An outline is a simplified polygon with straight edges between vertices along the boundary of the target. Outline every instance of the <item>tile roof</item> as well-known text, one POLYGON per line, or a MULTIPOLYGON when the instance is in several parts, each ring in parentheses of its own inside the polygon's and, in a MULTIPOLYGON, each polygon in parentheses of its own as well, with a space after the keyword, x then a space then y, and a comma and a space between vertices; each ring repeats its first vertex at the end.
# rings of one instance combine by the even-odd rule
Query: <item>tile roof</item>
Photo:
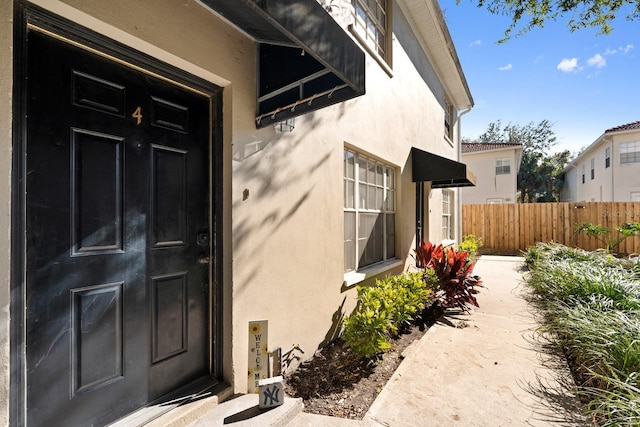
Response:
POLYGON ((461 145, 462 153, 468 153, 486 151, 498 149, 510 148, 517 147, 522 147, 522 143, 462 143, 461 145))
POLYGON ((616 132, 630 130, 640 130, 640 121, 635 121, 637 122, 634 122, 618 126, 608 129, 604 132, 607 133, 616 132))

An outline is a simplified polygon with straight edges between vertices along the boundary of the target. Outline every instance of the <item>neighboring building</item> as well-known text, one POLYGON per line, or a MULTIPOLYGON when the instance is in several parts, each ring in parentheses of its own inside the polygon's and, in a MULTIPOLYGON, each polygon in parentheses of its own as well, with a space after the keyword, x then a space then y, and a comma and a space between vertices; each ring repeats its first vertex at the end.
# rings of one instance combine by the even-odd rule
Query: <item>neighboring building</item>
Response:
POLYGON ((461 143, 462 162, 475 172, 477 180, 476 186, 461 189, 462 204, 491 204, 514 203, 518 202, 517 179, 522 157, 523 146, 519 143, 461 143))
POLYGON ((561 195, 561 202, 578 202, 582 201, 593 202, 609 202, 640 201, 640 121, 630 123, 608 129, 564 168, 564 183, 561 195))
POLYGON ((319 346, 334 337, 341 318, 355 307, 357 285, 410 268, 416 240, 460 239, 459 186, 473 185, 474 177, 458 157, 460 116, 474 104, 437 0, 323 0, 168 0, 140 1, 14 0, 0 3, 0 92, 4 94, 0 109, 1 228, 5 241, 0 258, 0 425, 103 425, 135 412, 138 424, 215 384, 222 398, 254 389, 255 378, 264 376, 266 342, 249 344, 249 337, 265 340, 265 331, 248 322, 268 320, 268 346, 282 348, 292 362, 311 357, 319 346))

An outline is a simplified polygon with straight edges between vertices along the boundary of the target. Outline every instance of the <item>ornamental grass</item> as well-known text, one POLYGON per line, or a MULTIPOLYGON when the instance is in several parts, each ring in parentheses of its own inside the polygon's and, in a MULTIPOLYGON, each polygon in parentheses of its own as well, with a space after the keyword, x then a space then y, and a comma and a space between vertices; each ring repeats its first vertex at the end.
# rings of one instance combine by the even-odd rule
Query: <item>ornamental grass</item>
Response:
POLYGON ((640 261, 638 257, 616 258, 602 251, 589 252, 556 244, 539 244, 528 249, 524 256, 530 270, 526 280, 532 291, 534 301, 543 314, 544 336, 549 337, 562 348, 576 380, 579 394, 588 401, 587 407, 596 425, 605 426, 638 426, 640 421, 640 396, 638 378, 640 363, 640 261))

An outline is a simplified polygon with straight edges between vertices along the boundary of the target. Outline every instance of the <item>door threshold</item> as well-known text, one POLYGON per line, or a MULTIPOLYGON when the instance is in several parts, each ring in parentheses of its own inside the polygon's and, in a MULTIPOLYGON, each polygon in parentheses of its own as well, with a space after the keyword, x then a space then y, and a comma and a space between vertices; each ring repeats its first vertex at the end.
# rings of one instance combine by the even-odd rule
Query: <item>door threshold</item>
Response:
POLYGON ((203 377, 174 391, 138 410, 108 425, 110 427, 163 426, 167 426, 178 420, 184 422, 184 418, 197 417, 199 413, 207 410, 228 398, 232 395, 232 388, 229 384, 218 381, 210 377, 203 377))

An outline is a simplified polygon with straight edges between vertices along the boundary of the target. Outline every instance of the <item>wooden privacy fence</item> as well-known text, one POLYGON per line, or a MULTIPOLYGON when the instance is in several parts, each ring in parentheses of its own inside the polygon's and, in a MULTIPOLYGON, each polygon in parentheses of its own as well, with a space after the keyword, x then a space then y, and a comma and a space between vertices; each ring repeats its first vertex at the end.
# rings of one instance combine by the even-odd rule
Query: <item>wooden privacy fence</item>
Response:
MULTIPOLYGON (((640 222, 640 202, 581 202, 577 203, 541 203, 478 205, 462 205, 462 227, 463 235, 472 234, 482 238, 483 242, 482 250, 491 250, 509 252, 524 250, 535 243, 553 241, 572 247, 577 247, 587 250, 594 250, 604 246, 601 242, 583 233, 575 234, 576 224, 583 222, 598 224, 611 231, 605 238, 614 238, 621 235, 613 228, 626 222, 640 222)), ((614 251, 621 253, 640 253, 640 237, 629 237, 614 251)))

